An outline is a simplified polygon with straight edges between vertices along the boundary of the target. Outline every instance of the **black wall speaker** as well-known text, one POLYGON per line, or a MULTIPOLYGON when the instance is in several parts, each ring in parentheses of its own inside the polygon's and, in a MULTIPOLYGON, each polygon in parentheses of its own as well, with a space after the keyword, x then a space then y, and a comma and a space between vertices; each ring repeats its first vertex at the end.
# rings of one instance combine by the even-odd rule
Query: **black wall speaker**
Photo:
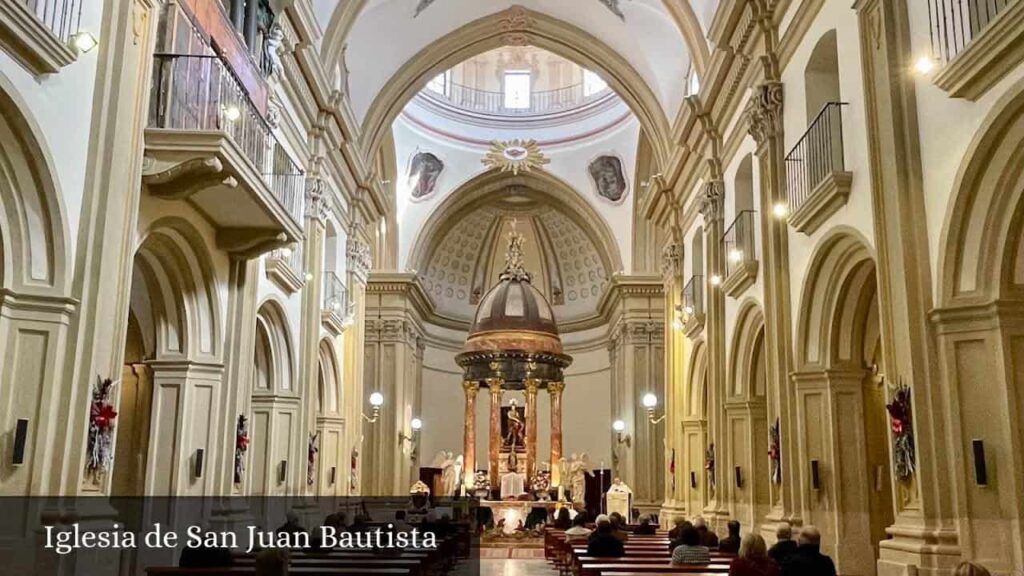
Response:
POLYGON ((972 439, 972 446, 976 484, 979 486, 987 486, 987 467, 985 458, 984 443, 982 439, 972 439))
POLYGON ((742 474, 740 466, 735 466, 735 484, 737 488, 742 488, 743 484, 742 483, 742 474))
POLYGON ((692 489, 696 489, 697 487, 697 474, 695 471, 691 471, 690 474, 690 485, 692 489))
POLYGON ((279 467, 278 480, 278 484, 286 482, 287 472, 287 460, 281 460, 279 467))
POLYGON ((205 453, 204 449, 201 448, 196 450, 194 462, 194 478, 198 479, 202 478, 204 462, 204 457, 205 453))
POLYGON ((336 482, 336 467, 332 466, 330 470, 329 477, 329 484, 333 486, 336 482))
POLYGON ((20 465, 24 463, 27 440, 29 419, 18 419, 16 425, 12 461, 12 465, 20 465))
POLYGON ((810 460, 811 482, 811 486, 813 490, 820 490, 820 479, 819 460, 810 460))

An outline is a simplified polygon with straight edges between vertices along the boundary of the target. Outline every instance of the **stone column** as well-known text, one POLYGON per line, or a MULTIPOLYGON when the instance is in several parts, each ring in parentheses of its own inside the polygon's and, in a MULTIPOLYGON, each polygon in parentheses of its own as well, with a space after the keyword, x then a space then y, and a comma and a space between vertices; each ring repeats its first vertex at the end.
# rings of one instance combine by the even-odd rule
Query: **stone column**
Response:
POLYGON ((476 467, 476 399, 479 388, 479 383, 474 381, 464 381, 463 386, 465 394, 464 433, 464 473, 463 484, 468 488, 473 486, 476 467))
POLYGON ((488 454, 488 473, 492 489, 499 486, 499 455, 501 444, 501 407, 503 378, 488 378, 486 381, 489 387, 490 393, 489 447, 488 454))
POLYGON ((527 378, 524 383, 525 387, 526 407, 526 477, 527 486, 531 482, 536 471, 536 463, 537 451, 536 447, 537 439, 537 395, 539 380, 532 378, 527 378))
POLYGON ((565 382, 549 382, 548 389, 550 400, 551 436, 550 441, 551 485, 555 487, 560 486, 561 479, 560 477, 561 469, 559 464, 562 457, 562 416, 561 412, 562 398, 562 394, 565 386, 565 382))
POLYGON ((709 389, 708 442, 715 444, 716 461, 714 482, 715 488, 713 497, 705 511, 710 518, 727 517, 729 512, 724 509, 722 466, 716 464, 727 461, 725 437, 722 410, 722 396, 726 387, 725 294, 720 284, 725 269, 722 241, 723 233, 724 181, 711 179, 704 187, 700 210, 704 218, 706 287, 706 319, 705 324, 707 347, 708 385, 709 389), (714 283, 716 276, 719 281, 714 283))

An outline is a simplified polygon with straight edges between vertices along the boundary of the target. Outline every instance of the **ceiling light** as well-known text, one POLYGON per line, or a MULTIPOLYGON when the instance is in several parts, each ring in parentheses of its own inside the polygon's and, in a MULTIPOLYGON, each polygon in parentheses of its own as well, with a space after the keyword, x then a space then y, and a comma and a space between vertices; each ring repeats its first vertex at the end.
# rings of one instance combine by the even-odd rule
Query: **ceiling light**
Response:
POLYGON ((786 218, 789 213, 788 206, 782 202, 777 202, 773 207, 773 214, 778 218, 786 218))
POLYGON ((238 121, 241 117, 241 111, 239 107, 235 105, 228 105, 223 107, 224 118, 230 122, 238 121))
POLYGON ((917 73, 921 75, 928 75, 935 69, 936 65, 934 58, 927 56, 922 56, 914 63, 914 68, 917 73))
POLYGON ((90 33, 86 31, 82 31, 72 36, 70 40, 71 44, 76 51, 80 53, 86 53, 95 48, 98 44, 98 39, 90 33))

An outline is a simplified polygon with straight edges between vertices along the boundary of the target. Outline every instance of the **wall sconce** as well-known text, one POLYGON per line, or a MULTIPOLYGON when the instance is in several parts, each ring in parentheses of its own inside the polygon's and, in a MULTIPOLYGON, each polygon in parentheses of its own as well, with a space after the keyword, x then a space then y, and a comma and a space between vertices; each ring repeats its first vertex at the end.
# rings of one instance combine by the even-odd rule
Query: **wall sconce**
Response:
POLYGON ((789 213, 789 209, 787 204, 783 202, 776 202, 773 207, 773 214, 776 218, 780 219, 784 219, 788 217, 789 213))
POLYGON ((642 401, 643 405, 646 409, 649 422, 652 424, 658 424, 665 419, 666 415, 658 417, 655 416, 655 408, 657 407, 658 401, 657 396, 652 393, 648 393, 643 396, 642 401))
POLYGON ((287 470, 288 464, 287 460, 282 460, 279 465, 278 470, 278 483, 281 484, 285 483, 287 476, 287 470))
POLYGON ((204 463, 205 450, 201 448, 197 449, 194 457, 193 468, 193 479, 200 479, 202 478, 204 463))
POLYGON ((12 459, 12 465, 16 466, 24 464, 29 421, 28 419, 18 419, 16 425, 14 439, 14 445, 12 459))
POLYGON ((697 475, 696 471, 691 471, 690 474, 690 485, 691 489, 696 489, 698 484, 697 475))
POLYGON ((87 31, 81 31, 71 36, 69 43, 74 50, 78 53, 87 53, 94 49, 98 44, 97 38, 92 34, 87 31))
POLYGON ((380 409, 384 402, 384 396, 379 392, 373 392, 369 397, 369 402, 371 406, 371 416, 367 416, 365 413, 361 415, 365 421, 372 424, 378 421, 380 414, 380 409))
POLYGON ((742 475, 741 466, 735 466, 734 473, 735 471, 735 484, 736 488, 743 488, 742 475))
POLYGON ((616 440, 617 444, 625 444, 627 448, 631 447, 631 435, 623 433, 625 429, 625 424, 623 420, 619 419, 614 421, 612 426, 617 435, 616 440))
POLYGON ((399 444, 406 442, 414 443, 417 439, 420 431, 422 428, 422 420, 419 418, 412 418, 410 425, 412 432, 412 436, 406 436, 401 429, 398 433, 399 444))
POLYGON ((337 468, 333 466, 330 468, 329 477, 329 485, 333 486, 336 482, 336 474, 337 468))

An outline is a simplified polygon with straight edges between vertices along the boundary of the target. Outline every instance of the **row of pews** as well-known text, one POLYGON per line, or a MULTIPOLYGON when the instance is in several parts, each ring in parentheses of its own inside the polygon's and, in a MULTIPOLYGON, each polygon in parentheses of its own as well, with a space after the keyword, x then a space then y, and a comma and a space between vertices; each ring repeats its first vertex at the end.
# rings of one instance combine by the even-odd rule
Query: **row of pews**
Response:
MULTIPOLYGON (((442 539, 437 550, 425 551, 380 551, 331 549, 318 551, 299 549, 290 550, 289 576, 338 576, 355 575, 378 576, 438 576, 450 573, 459 561, 469 557, 468 531, 442 539)), ((146 567, 146 576, 255 576, 256 554, 234 553, 234 566, 219 568, 146 567)))
POLYGON ((704 565, 671 565, 670 541, 665 531, 651 536, 630 535, 624 546, 625 556, 617 558, 601 558, 587 556, 587 538, 567 542, 563 530, 547 528, 544 535, 545 558, 564 576, 649 576, 679 574, 694 576, 720 576, 728 573, 730 564, 736 555, 711 551, 711 563, 704 565))

